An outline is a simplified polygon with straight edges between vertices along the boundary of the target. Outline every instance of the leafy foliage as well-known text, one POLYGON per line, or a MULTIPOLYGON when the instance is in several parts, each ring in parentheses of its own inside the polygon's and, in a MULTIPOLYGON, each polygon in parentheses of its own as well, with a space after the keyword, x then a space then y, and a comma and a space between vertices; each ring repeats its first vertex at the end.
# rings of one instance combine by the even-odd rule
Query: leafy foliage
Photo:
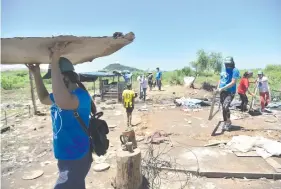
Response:
POLYGON ((197 52, 197 59, 194 61, 190 62, 191 67, 192 67, 195 69, 196 73, 210 72, 214 72, 216 73, 220 72, 222 63, 223 62, 222 55, 221 53, 215 52, 207 53, 202 49, 197 52))

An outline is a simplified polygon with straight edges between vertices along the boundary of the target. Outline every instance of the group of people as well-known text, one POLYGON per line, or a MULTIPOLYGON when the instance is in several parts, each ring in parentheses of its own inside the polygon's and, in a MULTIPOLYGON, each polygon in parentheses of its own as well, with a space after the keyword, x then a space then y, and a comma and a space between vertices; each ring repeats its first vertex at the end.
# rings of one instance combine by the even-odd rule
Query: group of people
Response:
MULTIPOLYGON (((48 92, 42 79, 39 65, 27 65, 34 78, 39 99, 43 105, 50 105, 53 131, 53 145, 55 157, 58 161, 59 176, 54 188, 59 189, 85 188, 85 178, 90 169, 91 165, 93 161, 90 146, 89 138, 82 128, 75 115, 76 111, 87 126, 90 121, 90 117, 96 114, 96 108, 88 92, 84 86, 80 81, 79 76, 74 70, 73 64, 66 58, 60 56, 64 53, 65 44, 57 44, 50 50, 51 68, 43 78, 51 78, 52 82, 52 93, 48 92)), ((224 63, 225 68, 222 72, 217 91, 220 93, 220 97, 223 108, 224 129, 228 130, 231 126, 229 106, 236 92, 236 83, 239 78, 239 72, 235 65, 234 61, 232 57, 227 57, 224 63)), ((122 95, 124 107, 127 113, 128 126, 131 126, 132 117, 132 113, 134 109, 134 101, 136 94, 132 89, 132 85, 129 81, 122 95)), ((256 82, 260 93, 262 112, 269 102, 269 90, 268 79, 260 71, 256 82)), ((245 110, 245 106, 248 102, 246 93, 253 95, 249 90, 249 79, 253 73, 247 71, 243 77, 238 88, 238 92, 243 102, 243 106, 242 110, 245 110)), ((144 101, 146 97, 146 91, 148 86, 152 91, 153 83, 153 76, 150 72, 147 76, 142 76, 140 80, 141 85, 140 88, 143 93, 144 101)), ((158 90, 161 90, 162 80, 162 73, 157 67, 157 72, 155 78, 158 90)))
MULTIPOLYGON (((126 110, 127 116, 127 125, 128 127, 132 125, 132 113, 134 109, 136 94, 132 89, 132 84, 128 82, 127 81, 126 88, 122 93, 123 105, 126 110)), ((149 71, 148 75, 143 74, 143 75, 138 76, 137 81, 138 79, 139 85, 139 90, 140 92, 139 97, 141 100, 142 98, 145 103, 146 99, 146 97, 148 86, 151 92, 154 84, 153 77, 153 73, 149 71)), ((162 73, 159 68, 156 68, 157 73, 156 71, 155 81, 159 91, 161 91, 162 79, 162 73)))
POLYGON ((146 99, 147 89, 149 86, 149 90, 152 91, 153 87, 155 87, 157 85, 159 91, 161 91, 162 83, 162 73, 159 68, 156 68, 156 72, 155 81, 154 80, 153 74, 154 73, 150 72, 146 75, 145 74, 138 76, 137 81, 138 79, 139 84, 139 88, 140 94, 139 98, 144 100, 145 101, 146 99))
POLYGON ((251 82, 249 80, 252 76, 253 78, 253 73, 252 71, 248 71, 244 73, 243 77, 240 82, 238 89, 238 93, 240 97, 241 101, 241 111, 245 112, 247 110, 248 100, 247 93, 248 93, 253 97, 255 97, 257 95, 255 94, 249 90, 249 85, 250 83, 254 83, 255 85, 255 90, 258 89, 260 98, 261 110, 261 112, 265 112, 265 109, 268 104, 269 104, 270 100, 270 89, 268 81, 268 78, 264 75, 262 71, 259 71, 257 75, 257 79, 255 81, 251 82))
MULTIPOLYGON (((221 72, 220 77, 219 84, 218 82, 217 92, 220 93, 220 100, 222 105, 223 113, 223 119, 224 121, 223 130, 229 130, 231 127, 230 112, 229 108, 231 103, 234 98, 236 91, 236 84, 240 76, 239 70, 235 67, 235 63, 233 57, 227 57, 224 62, 224 66, 221 72)), ((256 87, 259 91, 260 98, 261 104, 261 112, 265 112, 265 107, 269 104, 270 98, 270 90, 269 86, 268 79, 263 73, 262 71, 258 71, 258 78, 254 82, 256 87)), ((238 93, 240 97, 241 101, 241 111, 246 111, 248 102, 247 92, 252 96, 256 95, 249 90, 249 84, 252 83, 248 80, 253 76, 253 72, 248 71, 244 73, 243 77, 240 81, 238 88, 238 93)))

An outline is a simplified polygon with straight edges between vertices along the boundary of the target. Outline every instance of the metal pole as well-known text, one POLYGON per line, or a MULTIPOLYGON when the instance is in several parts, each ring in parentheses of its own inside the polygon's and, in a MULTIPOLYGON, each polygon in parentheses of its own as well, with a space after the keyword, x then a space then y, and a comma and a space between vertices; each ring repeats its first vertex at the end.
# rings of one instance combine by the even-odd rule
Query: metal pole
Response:
POLYGON ((34 91, 33 80, 32 74, 29 69, 29 76, 30 84, 31 94, 32 102, 34 110, 34 115, 38 114, 37 113, 37 108, 36 104, 34 91))

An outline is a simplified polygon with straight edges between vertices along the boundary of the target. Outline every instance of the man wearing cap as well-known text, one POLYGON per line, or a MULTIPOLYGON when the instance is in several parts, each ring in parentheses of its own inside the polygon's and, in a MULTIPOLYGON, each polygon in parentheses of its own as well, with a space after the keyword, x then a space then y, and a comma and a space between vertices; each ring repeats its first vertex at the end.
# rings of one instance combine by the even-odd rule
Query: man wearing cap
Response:
POLYGON ((39 99, 41 103, 50 106, 53 130, 53 145, 55 158, 58 159, 59 177, 54 188, 57 189, 85 189, 85 178, 92 164, 92 157, 90 147, 89 139, 74 115, 74 109, 78 112, 82 120, 89 126, 90 115, 96 113, 95 107, 89 94, 83 85, 79 80, 79 76, 74 72, 74 68, 71 62, 67 59, 61 56, 66 45, 61 44, 57 44, 51 49, 51 53, 50 57, 51 61, 50 67, 51 66, 44 78, 51 78, 52 82, 52 87, 53 93, 48 93, 41 77, 39 65, 27 65, 34 77, 39 99))
POLYGON ((222 105, 223 111, 223 117, 224 123, 223 130, 227 130, 226 131, 230 130, 231 124, 229 107, 233 99, 236 92, 236 83, 240 76, 239 71, 235 66, 235 61, 234 63, 233 57, 227 57, 226 59, 225 57, 224 65, 221 72, 217 92, 221 93, 220 94, 220 100, 222 105))
POLYGON ((268 78, 264 75, 262 71, 258 71, 258 78, 257 80, 260 97, 261 107, 261 112, 264 112, 265 111, 265 107, 269 104, 270 100, 270 90, 268 82, 268 78))

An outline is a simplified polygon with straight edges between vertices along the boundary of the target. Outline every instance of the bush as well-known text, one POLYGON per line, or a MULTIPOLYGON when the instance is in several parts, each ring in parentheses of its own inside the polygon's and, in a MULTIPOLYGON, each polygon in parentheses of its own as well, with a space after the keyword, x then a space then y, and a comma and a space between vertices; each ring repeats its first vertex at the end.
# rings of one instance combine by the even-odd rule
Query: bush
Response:
POLYGON ((13 89, 13 83, 12 79, 11 79, 8 77, 3 77, 2 75, 1 80, 1 85, 2 89, 9 90, 13 89))
POLYGON ((1 75, 1 88, 5 90, 9 90, 16 89, 24 87, 29 83, 28 72, 24 71, 8 71, 6 72, 2 72, 1 75))
POLYGON ((190 67, 185 67, 181 70, 184 76, 188 76, 192 75, 192 71, 190 67))

